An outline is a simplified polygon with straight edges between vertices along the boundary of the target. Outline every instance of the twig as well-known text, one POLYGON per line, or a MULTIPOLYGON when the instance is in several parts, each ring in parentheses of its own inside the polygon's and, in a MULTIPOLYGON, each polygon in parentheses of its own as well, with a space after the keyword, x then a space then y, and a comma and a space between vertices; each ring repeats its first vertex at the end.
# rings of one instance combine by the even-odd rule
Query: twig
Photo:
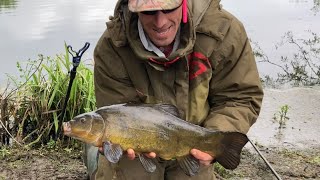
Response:
POLYGON ((8 134, 18 145, 23 146, 22 144, 15 139, 7 129, 3 123, 4 122, 0 121, 1 125, 8 134))
POLYGON ((282 179, 279 175, 272 167, 265 157, 263 156, 259 150, 255 145, 250 139, 248 139, 251 144, 260 156, 264 161, 268 167, 272 172, 278 180, 282 180, 282 179))
POLYGON ((222 180, 227 180, 224 178, 216 172, 214 170, 214 173, 217 178, 217 179, 222 180))

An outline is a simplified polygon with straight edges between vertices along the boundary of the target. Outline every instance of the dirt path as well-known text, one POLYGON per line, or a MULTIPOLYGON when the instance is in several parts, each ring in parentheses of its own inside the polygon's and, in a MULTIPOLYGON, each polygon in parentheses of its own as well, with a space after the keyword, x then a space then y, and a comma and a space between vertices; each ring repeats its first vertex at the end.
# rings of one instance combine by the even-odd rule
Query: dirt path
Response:
POLYGON ((80 152, 75 152, 69 153, 62 151, 58 152, 54 151, 43 150, 36 150, 22 151, 18 149, 9 149, 10 154, 8 154, 4 157, 0 157, 0 180, 4 179, 13 180, 32 180, 37 179, 42 180, 67 179, 72 180, 76 179, 83 180, 87 179, 86 176, 86 169, 81 160, 80 152))
MULTIPOLYGON (((251 129, 248 135, 252 141, 256 144, 273 167, 280 175, 284 179, 320 179, 320 133, 319 129, 320 125, 320 113, 319 109, 320 105, 320 89, 316 88, 293 88, 288 90, 265 90, 265 97, 261 114, 257 122, 251 129), (289 119, 286 123, 285 128, 281 129, 281 133, 279 133, 279 124, 273 121, 273 117, 282 105, 289 105, 288 115, 289 119)), ((17 149, 9 149, 10 154, 0 151, 0 179, 45 179, 49 180, 54 179, 87 179, 86 171, 81 159, 81 152, 77 151, 73 151, 69 153, 63 150, 59 151, 36 150, 24 151, 17 149)), ((241 163, 235 171, 219 170, 219 172, 224 179, 250 179, 254 180, 261 179, 276 179, 260 157, 248 143, 243 151, 241 163)))

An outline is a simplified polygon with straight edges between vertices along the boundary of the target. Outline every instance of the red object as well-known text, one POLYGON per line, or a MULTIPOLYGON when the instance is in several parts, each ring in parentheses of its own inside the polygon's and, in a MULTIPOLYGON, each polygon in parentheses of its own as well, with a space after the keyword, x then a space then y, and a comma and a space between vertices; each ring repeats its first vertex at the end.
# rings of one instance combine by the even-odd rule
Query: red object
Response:
POLYGON ((187 7, 187 0, 183 0, 182 9, 182 19, 183 23, 187 23, 187 18, 188 20, 187 15, 188 10, 187 7))

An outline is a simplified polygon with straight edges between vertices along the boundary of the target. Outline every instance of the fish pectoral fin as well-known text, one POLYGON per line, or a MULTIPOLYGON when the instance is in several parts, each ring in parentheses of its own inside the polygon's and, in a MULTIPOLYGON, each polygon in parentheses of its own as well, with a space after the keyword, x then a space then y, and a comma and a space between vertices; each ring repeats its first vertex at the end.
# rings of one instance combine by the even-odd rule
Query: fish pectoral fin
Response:
POLYGON ((177 159, 178 163, 181 168, 185 173, 186 174, 189 176, 193 176, 197 174, 198 173, 200 169, 200 165, 199 160, 192 156, 193 155, 189 155, 187 156, 186 156, 180 159, 177 159))
POLYGON ((151 172, 150 173, 155 171, 156 170, 156 166, 151 158, 146 157, 144 154, 140 154, 138 155, 141 163, 144 168, 147 172, 151 172))
POLYGON ((109 142, 104 142, 103 146, 104 150, 104 154, 108 161, 112 163, 117 163, 120 159, 123 153, 123 151, 120 145, 116 144, 112 144, 112 143, 108 141, 109 142))

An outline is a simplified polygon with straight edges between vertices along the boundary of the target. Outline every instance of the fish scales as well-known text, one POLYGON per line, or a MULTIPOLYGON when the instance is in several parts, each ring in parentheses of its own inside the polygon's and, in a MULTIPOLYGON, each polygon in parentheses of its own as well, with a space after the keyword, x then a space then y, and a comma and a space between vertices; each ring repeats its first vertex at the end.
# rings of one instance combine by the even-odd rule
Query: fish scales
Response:
MULTIPOLYGON (((130 148, 134 149, 136 153, 140 154, 146 152, 154 152, 160 157, 166 160, 173 159, 182 159, 182 161, 190 161, 190 158, 186 158, 189 154, 191 149, 196 148, 213 156, 221 164, 226 168, 233 169, 239 165, 241 150, 248 140, 246 135, 238 132, 224 132, 207 129, 190 123, 178 118, 178 111, 174 106, 165 104, 120 104, 118 105, 106 106, 92 112, 79 115, 69 122, 64 123, 64 133, 66 135, 97 146, 103 146, 105 142, 108 142, 106 148, 110 148, 111 154, 106 154, 107 158, 118 160, 122 154, 114 158, 112 153, 126 150, 130 148)), ((182 166, 188 175, 196 173, 192 167, 186 167, 182 166)), ((144 164, 142 159, 143 166, 149 166, 144 164)), ((148 172, 148 167, 145 167, 148 172)))
MULTIPOLYGON (((133 106, 127 106, 124 110, 121 105, 119 111, 113 112, 118 115, 112 118, 105 129, 106 129, 106 135, 103 140, 109 140, 113 143, 122 145, 123 149, 133 148, 138 152, 155 152, 160 157, 167 159, 175 158, 183 156, 189 153, 190 149, 193 146, 200 143, 206 129, 193 125, 190 127, 190 123, 183 121, 176 117, 170 114, 161 112, 150 107, 145 107, 138 109, 133 106), (113 130, 109 134, 108 132, 109 128, 113 130), (120 132, 127 132, 125 133, 119 133, 120 132)), ((110 113, 106 113, 106 117, 111 115, 110 113)), ((103 113, 101 117, 105 117, 103 113)))

